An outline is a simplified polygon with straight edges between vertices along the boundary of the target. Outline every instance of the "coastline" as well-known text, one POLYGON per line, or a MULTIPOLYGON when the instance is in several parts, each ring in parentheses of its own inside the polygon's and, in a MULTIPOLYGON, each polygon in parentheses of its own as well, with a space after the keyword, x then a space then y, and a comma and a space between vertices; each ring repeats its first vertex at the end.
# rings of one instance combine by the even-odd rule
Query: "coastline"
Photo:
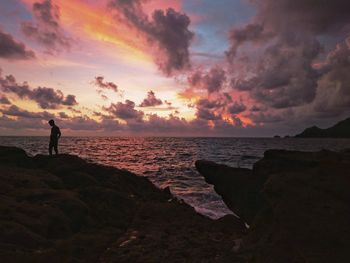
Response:
POLYGON ((243 224, 233 216, 226 216, 219 220, 212 220, 195 212, 193 208, 172 196, 168 190, 159 190, 146 178, 138 176, 127 171, 87 162, 79 157, 70 155, 60 155, 52 158, 41 155, 29 158, 23 150, 13 147, 0 147, 0 168, 2 172, 0 178, 1 203, 0 226, 2 233, 0 243, 0 258, 2 262, 157 262, 182 262, 186 260, 194 262, 223 262, 238 257, 232 250, 235 241, 245 230, 243 224))
POLYGON ((235 168, 203 160, 196 161, 196 166, 207 182, 213 185, 216 192, 221 196, 228 207, 250 225, 249 231, 242 238, 239 251, 246 256, 248 262, 349 262, 350 258, 348 251, 350 243, 350 193, 348 189, 350 182, 350 149, 337 152, 326 150, 314 152, 289 151, 285 150, 269 150, 264 153, 264 157, 255 163, 252 169, 235 168))
POLYGON ((2 233, 0 240, 0 261, 5 262, 233 262, 346 262, 350 259, 347 251, 350 244, 350 195, 348 190, 350 163, 350 150, 336 152, 324 150, 316 152, 304 152, 281 150, 270 150, 265 152, 264 157, 255 163, 252 169, 231 167, 204 160, 196 161, 196 167, 207 183, 214 185, 214 189, 233 212, 239 215, 241 219, 228 215, 218 220, 214 220, 197 213, 192 207, 171 195, 169 189, 160 190, 145 177, 138 176, 128 171, 89 162, 76 156, 64 154, 52 157, 41 155, 30 157, 21 148, 0 146, 0 229, 2 233), (246 222, 250 225, 249 230, 245 226, 246 222))
MULTIPOLYGON (((61 137, 60 142, 60 153, 66 153, 76 155, 86 160, 90 160, 97 163, 127 170, 150 179, 152 183, 163 189, 169 186, 173 195, 189 204, 201 213, 214 219, 232 213, 223 202, 221 197, 215 193, 213 187, 206 183, 204 179, 195 168, 194 164, 197 159, 204 159, 224 164, 234 167, 240 167, 251 168, 255 162, 262 158, 267 149, 281 149, 311 151, 318 151, 324 148, 337 151, 345 147, 350 149, 350 140, 332 140, 296 139, 292 138, 288 139, 262 139, 258 138, 254 139, 184 139, 162 138, 151 139, 143 138, 128 139, 114 138, 100 138, 96 139, 86 138, 71 138, 61 137)), ((40 154, 47 154, 48 137, 32 138, 24 137, 8 138, 0 137, 0 145, 14 146, 24 149, 31 157, 40 154)))

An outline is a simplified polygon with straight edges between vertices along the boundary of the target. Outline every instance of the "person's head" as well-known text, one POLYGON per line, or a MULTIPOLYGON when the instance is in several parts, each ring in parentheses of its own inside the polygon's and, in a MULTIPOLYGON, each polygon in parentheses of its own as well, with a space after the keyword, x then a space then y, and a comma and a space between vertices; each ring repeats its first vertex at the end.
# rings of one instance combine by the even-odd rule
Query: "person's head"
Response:
POLYGON ((50 119, 52 120, 48 120, 50 121, 48 122, 50 126, 54 126, 55 124, 54 120, 50 119))

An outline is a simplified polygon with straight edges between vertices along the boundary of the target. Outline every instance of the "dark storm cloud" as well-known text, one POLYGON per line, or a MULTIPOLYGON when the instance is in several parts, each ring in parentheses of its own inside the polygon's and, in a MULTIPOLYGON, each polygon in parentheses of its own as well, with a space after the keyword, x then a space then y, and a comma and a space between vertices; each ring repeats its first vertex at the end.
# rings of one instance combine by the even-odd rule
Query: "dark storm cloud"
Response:
POLYGON ((179 71, 190 67, 189 51, 189 47, 194 34, 188 29, 190 23, 190 19, 187 15, 179 13, 172 9, 169 9, 165 12, 161 10, 156 10, 153 14, 153 21, 154 19, 153 27, 148 30, 149 34, 154 37, 164 51, 166 56, 164 61, 158 61, 161 70, 169 75, 175 70, 179 71))
POLYGON ((322 1, 324 0, 282 0, 278 1, 270 0, 254 0, 253 2, 257 5, 258 9, 257 17, 259 21, 262 21, 267 27, 272 26, 279 31, 283 31, 286 27, 294 26, 299 31, 308 31, 314 34, 336 34, 341 33, 342 30, 346 29, 350 19, 349 15, 350 11, 350 2, 346 0, 322 1))
POLYGON ((313 63, 322 50, 319 42, 315 39, 309 39, 291 34, 287 39, 281 39, 264 50, 257 64, 255 72, 255 76, 249 79, 237 80, 232 82, 233 87, 242 91, 247 90, 251 91, 251 94, 256 100, 275 108, 285 108, 303 105, 312 102, 316 95, 317 83, 320 75, 318 71, 313 67, 313 63))
POLYGON ((191 88, 199 89, 203 89, 208 91, 208 93, 211 93, 218 92, 223 89, 227 79, 225 70, 218 66, 216 66, 211 68, 208 72, 204 72, 200 70, 197 70, 191 74, 188 78, 188 83, 191 88))
POLYGON ((208 74, 204 76, 202 80, 203 86, 210 93, 216 92, 221 90, 226 80, 226 77, 225 72, 222 68, 218 67, 215 67, 211 69, 208 74))
POLYGON ((190 125, 189 124, 185 119, 177 117, 173 115, 169 115, 169 117, 167 118, 161 117, 156 114, 150 114, 148 120, 148 121, 143 123, 143 130, 147 131, 147 132, 168 133, 174 133, 183 132, 190 129, 190 125))
POLYGON ((253 1, 257 8, 257 13, 250 23, 240 28, 232 28, 230 35, 231 47, 227 53, 229 61, 234 69, 236 63, 240 61, 240 49, 245 55, 250 48, 254 48, 253 54, 244 74, 236 74, 233 78, 231 85, 235 89, 248 92, 256 102, 277 109, 286 109, 294 107, 313 107, 317 112, 336 110, 335 104, 344 106, 337 107, 340 113, 348 105, 347 94, 343 84, 348 80, 346 74, 342 73, 345 68, 348 55, 346 51, 348 48, 347 41, 339 45, 336 50, 328 54, 325 62, 321 63, 331 44, 349 35, 350 25, 350 2, 343 0, 330 1, 312 0, 283 0, 279 1, 267 0, 259 1, 253 1), (331 62, 333 52, 339 52, 342 48, 342 67, 338 66, 338 62, 331 62))
MULTIPOLYGON (((73 106, 78 104, 76 100, 76 97, 73 95, 70 94, 68 95, 63 99, 60 101, 62 101, 61 104, 67 106, 73 106)), ((56 92, 58 92, 57 90, 56 92)), ((63 94, 62 95, 63 97, 63 94)))
POLYGON ((135 108, 135 104, 133 101, 127 100, 126 99, 125 103, 119 102, 115 104, 112 103, 109 107, 105 107, 104 110, 105 110, 114 116, 123 120, 142 120, 144 113, 141 111, 137 111, 135 108))
POLYGON ((33 12, 37 20, 46 24, 51 27, 56 28, 60 27, 59 26, 59 10, 58 6, 52 4, 51 0, 45 0, 47 1, 38 2, 34 3, 32 9, 33 7, 33 12))
POLYGON ((240 126, 242 124, 240 120, 238 121, 239 117, 235 116, 245 111, 247 108, 240 97, 239 101, 234 101, 232 97, 228 93, 224 93, 212 98, 202 98, 196 102, 196 108, 197 110, 196 115, 198 119, 213 120, 223 120, 223 116, 230 116, 231 120, 235 122, 235 126, 239 123, 240 126))
POLYGON ((150 44, 158 46, 163 53, 162 55, 158 56, 154 59, 162 72, 168 75, 171 75, 175 72, 184 70, 190 68, 189 47, 194 35, 194 33, 189 30, 190 19, 186 14, 180 13, 171 8, 167 9, 166 11, 160 10, 155 10, 152 15, 151 19, 143 12, 141 0, 132 0, 128 1, 122 0, 113 0, 109 2, 109 7, 110 7, 117 11, 117 18, 124 21, 144 34, 150 44))
POLYGON ((217 120, 221 119, 221 118, 220 114, 217 114, 214 110, 203 108, 197 108, 196 116, 198 119, 209 120, 217 120))
POLYGON ((0 58, 3 58, 11 60, 23 60, 34 59, 36 54, 32 51, 27 49, 24 44, 16 41, 14 39, 11 35, 4 32, 3 33, 0 29, 0 58))
MULTIPOLYGON (((162 100, 157 98, 155 95, 155 94, 152 90, 147 93, 147 98, 145 98, 139 106, 140 107, 151 107, 158 106, 163 104, 162 100)), ((168 105, 171 106, 171 105, 172 104, 168 105)))
POLYGON ((118 87, 115 83, 111 82, 104 81, 104 77, 102 76, 97 76, 94 81, 93 83, 97 88, 102 89, 107 89, 111 90, 115 92, 118 92, 118 87))
POLYGON ((247 108, 243 103, 242 101, 238 102, 235 102, 231 104, 228 108, 228 112, 232 114, 238 114, 244 112, 247 108))
POLYGON ((313 101, 316 95, 317 85, 319 74, 317 70, 313 68, 312 64, 314 60, 319 54, 321 49, 319 43, 315 41, 311 43, 302 39, 303 43, 299 43, 298 40, 294 40, 296 44, 291 46, 287 43, 274 45, 265 50, 263 57, 259 63, 258 68, 258 75, 246 81, 242 81, 237 88, 241 89, 242 85, 246 89, 251 89, 251 94, 256 100, 264 103, 274 108, 285 108, 307 104, 313 101))
POLYGON ((232 59, 236 56, 237 50, 241 45, 247 42, 252 41, 252 42, 259 41, 263 40, 269 36, 263 33, 264 29, 262 25, 253 23, 251 24, 246 25, 242 28, 235 28, 230 31, 229 35, 229 39, 231 43, 230 49, 226 53, 226 55, 230 58, 228 59, 232 59))
POLYGON ((201 84, 202 78, 203 73, 202 72, 201 70, 197 70, 195 71, 191 74, 188 76, 187 81, 190 87, 197 87, 201 84))
POLYGON ((350 110, 350 90, 349 86, 350 80, 350 36, 346 40, 338 44, 336 48, 328 55, 325 65, 323 67, 326 72, 323 77, 319 80, 318 93, 314 103, 313 109, 321 116, 336 116, 350 110))
POLYGON ((264 110, 264 108, 256 105, 253 105, 249 110, 252 112, 259 112, 264 110))
POLYGON ((199 119, 208 120, 217 120, 221 119, 221 114, 222 110, 225 105, 226 104, 222 101, 218 99, 211 100, 207 99, 200 99, 196 104, 197 111, 195 116, 199 119))
POLYGON ((197 102, 197 106, 201 108, 212 109, 222 108, 225 104, 222 103, 222 101, 217 100, 201 99, 197 102))
POLYGON ((257 14, 252 22, 240 28, 233 28, 230 32, 231 50, 234 56, 238 47, 247 42, 256 43, 263 42, 273 38, 284 38, 286 41, 291 33, 300 33, 306 36, 311 37, 321 35, 340 35, 349 30, 350 16, 350 2, 346 0, 325 1, 321 0, 282 0, 278 1, 270 0, 253 0, 252 2, 257 6, 257 14))
POLYGON ((60 90, 55 90, 51 88, 44 87, 40 87, 32 89, 25 81, 22 85, 18 83, 13 75, 9 75, 4 77, 0 74, 0 88, 3 92, 8 93, 12 93, 16 95, 22 99, 27 99, 35 101, 41 108, 46 109, 54 109, 58 108, 62 106, 73 106, 78 104, 74 95, 69 95, 65 96, 60 90))
POLYGON ((46 47, 48 52, 59 51, 63 48, 64 49, 69 49, 71 45, 71 39, 66 36, 63 32, 60 26, 60 18, 59 7, 50 0, 46 0, 41 2, 35 2, 32 7, 32 11, 35 22, 31 22, 27 21, 22 23, 21 25, 23 33, 28 37, 35 40, 39 43, 46 47))

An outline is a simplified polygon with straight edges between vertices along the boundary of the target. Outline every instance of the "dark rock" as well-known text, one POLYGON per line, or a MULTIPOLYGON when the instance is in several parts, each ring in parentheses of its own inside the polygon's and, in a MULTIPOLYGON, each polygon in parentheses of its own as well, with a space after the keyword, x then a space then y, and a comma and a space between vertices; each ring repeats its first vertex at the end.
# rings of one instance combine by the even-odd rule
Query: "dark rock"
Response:
POLYGON ((244 225, 235 216, 215 221, 196 213, 192 207, 173 198, 169 189, 161 190, 157 188, 146 178, 137 176, 127 171, 86 162, 77 156, 63 155, 51 157, 40 155, 29 158, 22 149, 0 146, 0 262, 122 262, 237 262, 241 259, 231 249, 235 239, 239 238, 244 232, 244 225))
POLYGON ((348 189, 350 182, 350 151, 339 152, 323 151, 312 153, 275 150, 266 151, 264 158, 256 163, 252 170, 243 170, 201 161, 196 163, 201 174, 211 183, 215 185, 215 189, 219 193, 230 208, 237 207, 233 211, 239 215, 243 213, 246 219, 246 209, 241 207, 247 204, 245 191, 252 193, 251 186, 247 186, 247 178, 255 182, 255 188, 256 198, 261 199, 260 205, 255 206, 250 210, 252 217, 248 235, 243 238, 240 251, 249 262, 349 262, 350 258, 348 251, 350 244, 350 193, 348 189), (238 197, 239 201, 234 200, 238 197))
POLYGON ((22 164, 22 165, 27 162, 28 158, 29 158, 24 150, 19 148, 14 147, 10 147, 0 146, 0 161, 1 163, 18 164, 22 164))
POLYGON ((203 160, 199 160, 194 163, 197 169, 204 177, 209 184, 213 184, 216 192, 221 195, 225 203, 231 210, 242 218, 246 222, 250 223, 261 206, 261 199, 259 195, 262 185, 262 183, 254 175, 250 169, 242 168, 232 168, 225 165, 217 164, 213 162, 203 160))

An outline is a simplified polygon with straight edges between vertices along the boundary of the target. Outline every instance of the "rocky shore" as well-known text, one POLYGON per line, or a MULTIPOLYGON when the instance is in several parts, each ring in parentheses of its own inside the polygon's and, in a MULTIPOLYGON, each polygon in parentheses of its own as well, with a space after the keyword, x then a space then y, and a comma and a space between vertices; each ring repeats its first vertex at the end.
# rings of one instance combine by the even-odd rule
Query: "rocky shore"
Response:
POLYGON ((143 177, 137 176, 127 171, 86 162, 76 156, 62 155, 55 157, 42 156, 28 157, 22 149, 0 146, 0 262, 61 262, 210 262, 241 262, 240 258, 232 249, 237 238, 245 232, 243 224, 233 216, 227 216, 219 220, 214 221, 196 213, 193 208, 174 198, 168 190, 160 190, 143 177))
POLYGON ((233 168, 203 160, 195 162, 197 169, 205 178, 207 182, 214 185, 216 191, 223 199, 227 206, 231 209, 250 225, 249 231, 243 238, 239 251, 241 256, 245 255, 247 262, 350 262, 350 256, 349 252, 350 240, 350 151, 337 152, 323 151, 313 153, 277 150, 270 150, 264 153, 264 158, 257 162, 252 169, 233 168))
POLYGON ((253 169, 234 168, 203 160, 195 162, 197 169, 222 197, 227 206, 241 218, 229 215, 217 220, 212 220, 196 213, 193 208, 173 197, 168 189, 160 190, 146 179, 126 171, 91 163, 72 155, 60 155, 52 158, 41 155, 30 157, 20 148, 0 147, 0 262, 212 262, 349 262, 350 230, 350 151, 339 152, 323 151, 313 153, 272 150, 265 152, 265 156, 254 165, 253 169))

